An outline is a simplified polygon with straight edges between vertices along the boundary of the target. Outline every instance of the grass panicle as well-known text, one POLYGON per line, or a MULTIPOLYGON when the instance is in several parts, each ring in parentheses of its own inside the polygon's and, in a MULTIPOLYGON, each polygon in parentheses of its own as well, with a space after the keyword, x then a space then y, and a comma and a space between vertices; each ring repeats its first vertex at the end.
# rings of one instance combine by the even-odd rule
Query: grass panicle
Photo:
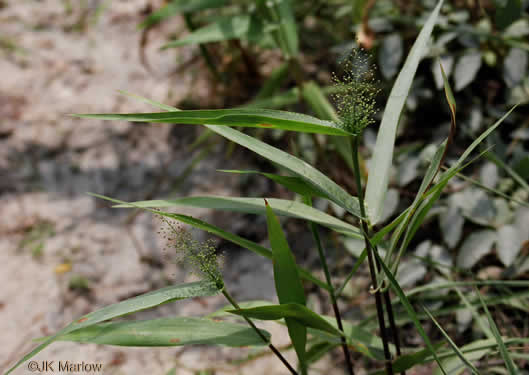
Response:
POLYGON ((345 58, 342 63, 342 74, 339 76, 333 72, 332 80, 335 85, 342 88, 341 91, 332 95, 340 122, 339 125, 354 136, 360 135, 364 129, 375 121, 373 116, 377 113, 376 102, 376 97, 380 90, 377 87, 374 68, 369 64, 369 56, 361 50, 353 50, 350 55, 345 58))
POLYGON ((201 278, 205 278, 215 284, 220 291, 224 288, 224 284, 221 267, 223 260, 223 256, 218 253, 213 240, 200 241, 194 238, 192 232, 180 225, 171 223, 167 218, 160 216, 161 220, 167 226, 161 232, 167 241, 169 250, 176 252, 176 261, 182 264, 194 274, 201 278))

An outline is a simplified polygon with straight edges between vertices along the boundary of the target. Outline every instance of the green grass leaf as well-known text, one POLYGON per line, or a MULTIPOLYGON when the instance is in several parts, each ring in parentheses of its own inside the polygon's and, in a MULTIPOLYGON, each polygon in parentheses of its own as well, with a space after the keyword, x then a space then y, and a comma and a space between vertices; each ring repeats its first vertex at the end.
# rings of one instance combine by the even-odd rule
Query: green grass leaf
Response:
POLYGON ((416 313, 405 294, 389 269, 379 255, 376 250, 373 253, 377 259, 385 274, 392 288, 399 297, 400 301, 406 310, 408 316, 414 324, 417 330, 423 339, 427 347, 434 358, 443 372, 444 375, 447 375, 443 368, 441 363, 436 353, 436 349, 432 344, 428 336, 422 327, 420 322, 416 313))
MULTIPOLYGON (((273 260, 274 276, 276 291, 280 304, 296 303, 301 305, 305 305, 306 301, 302 284, 297 269, 295 258, 291 251, 282 228, 269 203, 265 200, 266 206, 266 210, 268 234, 273 254, 273 260)), ((305 367, 305 363, 307 334, 307 328, 296 320, 291 318, 285 318, 290 338, 297 354, 302 371, 305 367)))
POLYGON ((493 318, 480 292, 476 288, 476 293, 484 310, 486 316, 487 316, 490 328, 498 345, 500 353, 505 363, 510 375, 515 375, 519 373, 518 370, 511 357, 503 339, 493 318))
MULTIPOLYGON (((406 220, 402 221, 399 227, 392 238, 392 248, 389 253, 393 252, 393 248, 396 244, 404 229, 406 230, 405 235, 399 250, 396 261, 392 262, 394 273, 398 266, 400 257, 410 242, 424 220, 427 214, 434 204, 439 198, 444 188, 452 177, 453 177, 465 167, 463 164, 472 151, 493 131, 494 131, 517 106, 514 106, 504 115, 490 127, 486 130, 467 148, 454 165, 442 174, 438 182, 431 187, 426 191, 436 172, 435 165, 439 165, 442 152, 440 147, 437 151, 424 178, 414 201, 408 210, 406 216, 406 220)), ((486 153, 488 151, 483 151, 482 154, 486 153)))
POLYGON ((266 177, 283 186, 289 190, 302 196, 320 197, 325 198, 320 192, 312 187, 299 177, 285 176, 275 174, 249 170, 217 170, 220 172, 232 173, 241 174, 259 174, 266 177))
POLYGON ((103 308, 83 316, 67 326, 54 335, 50 336, 44 342, 28 353, 10 369, 6 374, 7 375, 20 365, 41 351, 61 336, 79 329, 88 327, 107 320, 150 308, 157 306, 161 304, 193 297, 211 296, 217 294, 218 290, 213 282, 205 281, 200 281, 191 283, 172 286, 167 287, 126 300, 103 308))
POLYGON ((295 259, 292 253, 280 224, 271 207, 275 202, 271 200, 266 202, 266 212, 269 240, 272 248, 274 268, 274 276, 278 298, 281 304, 290 303, 296 303, 304 305, 306 301, 302 284, 297 271, 295 259))
MULTIPOLYGON (((109 345, 141 347, 195 345, 199 344, 216 345, 232 347, 251 346, 259 346, 266 345, 253 329, 244 325, 193 317, 174 317, 140 321, 102 323, 79 329, 58 337, 57 341, 68 341, 109 345)), ((271 335, 266 330, 260 330, 263 335, 269 339, 271 335)))
POLYGON ((341 332, 331 324, 314 312, 303 305, 296 303, 285 303, 287 304, 261 306, 236 310, 228 310, 228 312, 239 315, 262 320, 277 320, 285 318, 291 318, 308 327, 327 332, 336 336, 341 336, 341 332))
MULTIPOLYGON (((430 349, 426 348, 412 353, 402 355, 394 360, 392 365, 394 373, 403 372, 417 365, 424 364, 429 356, 431 358, 431 354, 430 349)), ((380 370, 371 375, 386 375, 385 370, 380 370)), ((444 343, 438 343, 434 345, 436 350, 440 349, 444 343)))
POLYGON ((299 39, 291 0, 277 0, 279 1, 268 2, 266 3, 272 20, 278 23, 279 28, 276 32, 277 36, 276 38, 283 53, 287 58, 296 57, 299 52, 299 39))
POLYGON ((263 43, 268 44, 272 43, 272 39, 266 40, 268 35, 265 31, 264 25, 260 19, 254 15, 250 14, 238 14, 219 17, 217 21, 200 28, 177 40, 165 44, 162 49, 177 47, 192 44, 200 44, 230 40, 235 39, 246 39, 258 43, 263 43))
POLYGON ((450 337, 429 311, 429 310, 424 307, 425 312, 441 332, 448 342, 453 350, 460 359, 467 367, 471 371, 475 374, 479 374, 478 369, 469 361, 450 337))
MULTIPOLYGON (((358 324, 352 324, 350 321, 342 320, 343 330, 346 337, 346 342, 349 347, 367 357, 378 360, 384 360, 383 345, 381 338, 358 324)), ((317 335, 323 339, 327 340, 330 342, 341 343, 340 338, 333 335, 332 336, 322 331, 311 330, 308 331, 313 335, 317 335)), ((328 316, 320 315, 320 317, 326 320, 330 324, 337 329, 337 324, 335 316, 328 316)), ((394 346, 391 343, 390 348, 394 346)))
POLYGON ((418 36, 392 89, 385 108, 374 151, 373 159, 371 163, 372 167, 370 172, 366 189, 366 200, 368 216, 372 224, 376 224, 380 218, 382 213, 382 207, 388 187, 390 169, 392 164, 394 144, 396 137, 396 133, 401 113, 419 63, 427 48, 427 43, 437 19, 443 1, 441 0, 429 17, 418 36))
MULTIPOLYGON (((341 187, 318 170, 302 160, 291 155, 279 149, 269 145, 234 129, 209 125, 204 125, 210 130, 248 149, 282 167, 286 169, 295 175, 300 177, 319 191, 327 198, 340 206, 356 217, 361 218, 359 204, 357 198, 350 195, 341 187)), ((161 109, 178 111, 178 109, 134 94, 124 93, 126 95, 137 100, 150 104, 161 109)))
MULTIPOLYGON (((272 254, 271 250, 256 243, 234 234, 226 231, 216 226, 190 216, 138 207, 133 204, 135 203, 130 203, 96 194, 89 194, 96 197, 116 203, 127 205, 146 210, 154 214, 159 215, 179 221, 190 225, 194 227, 211 233, 249 250, 268 259, 272 259, 272 254)), ((324 282, 312 275, 311 272, 299 266, 300 277, 312 282, 325 290, 329 290, 329 286, 324 282)))
POLYGON ((456 107, 456 103, 451 87, 447 78, 443 67, 441 63, 439 62, 443 80, 445 94, 447 101, 448 102, 451 114, 453 123, 455 124, 456 107))
MULTIPOLYGON (((427 189, 430 185, 438 171, 441 161, 446 149, 447 141, 445 140, 437 149, 436 153, 432 159, 422 181, 418 191, 412 203, 409 207, 405 216, 392 237, 390 250, 386 253, 386 263, 391 264, 390 260, 401 236, 405 233, 406 229, 409 229, 409 224, 412 217, 415 213, 421 202, 422 202, 423 196, 427 189)), ((402 246, 396 259, 400 257, 402 250, 402 246)))
MULTIPOLYGON (((274 303, 269 301, 263 300, 253 300, 249 301, 238 302, 238 304, 240 309, 246 309, 271 305, 275 305, 274 303)), ((231 311, 235 308, 230 304, 229 304, 207 315, 206 318, 212 318, 225 317, 229 316, 233 317, 231 311)))
MULTIPOLYGON (((225 197, 215 196, 198 196, 194 197, 185 197, 169 200, 152 200, 121 204, 114 206, 115 207, 159 208, 181 206, 188 206, 214 209, 256 214, 265 214, 266 210, 264 200, 260 198, 225 197)), ((273 211, 279 215, 286 216, 311 221, 356 238, 362 238, 360 234, 359 229, 343 221, 314 208, 302 203, 289 200, 272 198, 268 199, 273 208, 273 211)))
MULTIPOLYGON (((490 345, 482 345, 485 343, 489 344, 489 340, 478 340, 462 347, 461 346, 461 351, 465 356, 468 361, 476 361, 480 359, 484 356, 491 351, 490 345)), ((442 356, 443 360, 442 361, 444 371, 448 372, 451 375, 457 375, 462 373, 466 369, 466 365, 459 356, 453 355, 453 351, 449 357, 443 353, 442 356)), ((439 367, 434 370, 433 375, 440 375, 441 371, 439 367)))
POLYGON ((77 117, 98 119, 103 120, 120 120, 137 122, 183 124, 202 124, 243 127, 256 127, 270 129, 278 129, 302 132, 347 136, 349 133, 333 122, 321 120, 314 117, 302 114, 277 110, 263 109, 219 109, 217 110, 192 110, 150 113, 106 114, 76 114, 77 117))
POLYGON ((159 23, 179 13, 189 13, 207 9, 219 8, 227 4, 227 0, 196 0, 192 1, 184 0, 173 0, 152 13, 138 26, 140 29, 149 27, 159 23))
POLYGON ((338 123, 339 119, 334 108, 325 95, 317 83, 313 81, 305 82, 301 90, 304 99, 310 106, 316 115, 321 118, 325 118, 333 121, 338 123))
POLYGON ((327 198, 340 206, 356 217, 361 217, 358 199, 350 195, 341 187, 318 170, 302 160, 291 155, 279 149, 269 145, 234 129, 226 127, 219 127, 206 125, 206 127, 229 140, 249 149, 252 151, 286 169, 295 175, 303 179, 319 191, 327 198))

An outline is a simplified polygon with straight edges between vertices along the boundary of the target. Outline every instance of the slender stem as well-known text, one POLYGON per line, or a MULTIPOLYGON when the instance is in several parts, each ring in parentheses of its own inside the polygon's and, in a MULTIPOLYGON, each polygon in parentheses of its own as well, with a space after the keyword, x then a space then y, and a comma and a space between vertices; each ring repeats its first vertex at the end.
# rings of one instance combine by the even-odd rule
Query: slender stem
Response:
MULTIPOLYGON (((339 330, 345 333, 343 327, 341 316, 338 305, 334 287, 333 286, 324 251, 318 231, 317 225, 313 222, 310 222, 310 227, 314 239, 317 245, 319 255, 326 279, 326 281, 329 286, 329 293, 337 324, 339 330)), ((347 370, 350 375, 354 375, 354 372, 350 354, 345 335, 341 336, 341 345, 345 358, 347 370)), ((306 195, 305 200, 307 205, 312 206, 311 198, 306 195)))
POLYGON ((388 338, 385 325, 383 303, 377 280, 377 269, 374 261, 373 250, 369 238, 369 231, 368 224, 366 220, 366 214, 361 181, 360 176, 360 171, 358 157, 358 151, 359 137, 355 136, 352 140, 352 147, 353 165, 357 189, 357 193, 359 202, 362 219, 361 220, 361 227, 364 238, 368 256, 368 261, 372 283, 372 287, 375 291, 375 298, 376 306, 381 338, 383 342, 383 346, 385 359, 386 374, 390 375, 394 374, 391 361, 391 354, 389 350, 388 338))
MULTIPOLYGON (((250 319, 245 316, 242 316, 251 327, 258 335, 268 346, 270 349, 281 361, 293 375, 298 375, 297 371, 295 370, 277 349, 263 334, 255 325, 250 319)), ((232 305, 237 311, 241 309, 237 302, 233 298, 226 289, 225 286, 222 290, 222 292, 225 297, 232 305)))
MULTIPOLYGON (((397 358, 401 356, 401 352, 399 334, 398 328, 395 321, 393 310, 390 297, 389 290, 383 291, 385 303, 386 308, 391 331, 392 331, 394 344, 395 344, 397 358)), ((405 370, 401 371, 401 375, 406 375, 405 370)))

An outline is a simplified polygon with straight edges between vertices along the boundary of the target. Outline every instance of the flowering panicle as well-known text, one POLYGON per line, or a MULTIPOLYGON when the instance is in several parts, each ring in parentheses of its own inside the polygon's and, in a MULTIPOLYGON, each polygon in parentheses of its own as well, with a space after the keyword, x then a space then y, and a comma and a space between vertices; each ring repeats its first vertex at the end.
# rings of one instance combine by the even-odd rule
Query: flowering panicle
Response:
POLYGON ((200 241, 195 239, 191 232, 179 225, 175 225, 164 217, 160 217, 167 227, 162 233, 168 242, 168 247, 175 251, 177 256, 177 262, 182 263, 190 268, 191 272, 216 284, 219 290, 224 287, 224 283, 221 270, 220 263, 222 263, 222 256, 217 254, 217 250, 212 240, 200 241))
POLYGON ((365 127, 374 122, 373 116, 377 113, 375 97, 380 90, 376 88, 373 69, 369 64, 367 56, 358 50, 355 50, 342 62, 343 72, 340 78, 335 74, 332 75, 333 83, 340 89, 338 93, 332 95, 341 124, 340 125, 354 136, 360 135, 365 127))

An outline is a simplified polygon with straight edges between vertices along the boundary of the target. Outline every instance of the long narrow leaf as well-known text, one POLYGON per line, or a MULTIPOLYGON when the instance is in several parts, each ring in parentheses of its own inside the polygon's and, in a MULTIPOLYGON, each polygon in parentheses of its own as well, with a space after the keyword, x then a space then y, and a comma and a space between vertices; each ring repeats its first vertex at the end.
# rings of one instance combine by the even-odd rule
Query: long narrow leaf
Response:
POLYGON ((405 294, 389 269, 376 251, 372 253, 374 254, 387 277, 392 288, 399 297, 400 301, 406 310, 410 319, 411 319, 422 338, 441 369, 445 375, 447 375, 443 368, 441 363, 436 353, 436 349, 432 344, 428 336, 422 327, 421 323, 420 323, 416 313, 405 294))
POLYGON ((431 161, 419 188, 414 200, 410 206, 403 220, 393 235, 390 249, 386 255, 386 262, 391 264, 389 261, 391 258, 400 238, 408 226, 410 219, 417 209, 423 198, 423 195, 435 176, 439 168, 441 161, 446 149, 447 141, 445 140, 438 148, 434 156, 431 161))
MULTIPOLYGON (((439 198, 442 191, 452 177, 461 171, 465 167, 463 164, 472 151, 493 131, 501 124, 504 120, 517 106, 514 106, 504 115, 490 127, 479 136, 464 152, 454 165, 442 174, 438 182, 427 191, 424 191, 423 186, 425 186, 426 176, 419 190, 420 196, 419 193, 410 207, 412 207, 408 212, 406 221, 402 222, 397 233, 392 240, 392 249, 396 242, 402 233, 402 230, 406 229, 406 233, 401 245, 396 259, 393 263, 393 270, 395 273, 399 263, 398 260, 405 250, 429 211, 433 205, 439 198), (413 214, 410 221, 409 216, 413 214)), ((439 148, 434 159, 439 166, 440 161, 436 160, 440 155, 439 148)), ((426 175, 433 170, 430 167, 426 175)), ((487 153, 484 150, 481 154, 487 153)), ((432 167, 434 163, 429 166, 432 167)))
MULTIPOLYGON (((268 234, 273 254, 274 279, 275 283, 276 291, 280 304, 285 304, 296 303, 304 306, 306 302, 305 296, 301 280, 297 271, 296 262, 293 254, 291 251, 282 228, 269 203, 265 200, 266 206, 266 210, 268 234)), ((307 327, 296 320, 291 318, 285 318, 290 338, 297 354, 302 369, 305 368, 306 345, 307 339, 307 327)))
MULTIPOLYGON (((190 216, 145 208, 141 208, 154 214, 170 218, 190 225, 196 228, 209 232, 233 243, 249 250, 261 256, 271 259, 273 258, 271 250, 256 243, 234 234, 226 231, 216 226, 190 216)), ((329 290, 329 286, 324 282, 312 275, 311 272, 299 266, 300 277, 312 282, 325 290, 329 290)), ((130 205, 139 208, 132 203, 130 203, 93 193, 89 195, 119 204, 130 205)))
POLYGON ((353 215, 360 218, 361 217, 358 200, 357 198, 350 195, 341 187, 322 173, 304 161, 289 154, 279 149, 260 141, 234 129, 226 127, 219 127, 206 125, 206 127, 226 138, 248 149, 286 169, 295 175, 305 180, 324 195, 328 199, 339 205, 353 215))
MULTIPOLYGON (((58 337, 57 341, 69 341, 110 345, 139 347, 146 346, 177 346, 202 344, 234 347, 251 346, 261 346, 265 344, 260 336, 251 328, 244 325, 193 317, 174 317, 140 321, 103 323, 80 329, 74 331, 58 337)), ((266 338, 270 339, 270 334, 264 330, 259 330, 266 338)))
POLYGON ((427 43, 437 19, 443 0, 440 0, 423 27, 416 40, 410 52, 402 69, 399 74, 393 87, 386 105, 375 147, 371 169, 366 189, 366 199, 368 216, 372 224, 377 223, 381 216, 386 193, 388 188, 389 175, 393 157, 393 152, 397 129, 401 113, 419 63, 425 52, 427 47, 427 43))
MULTIPOLYGON (((460 349, 465 356, 468 361, 477 361, 490 352, 491 352, 491 345, 483 345, 483 341, 488 341, 486 340, 479 340, 464 346, 460 349)), ((443 359, 442 361, 444 370, 448 372, 451 375, 458 375, 462 373, 466 370, 467 366, 461 359, 458 355, 454 355, 452 351, 449 356, 448 353, 443 353, 438 356, 443 359)), ((442 370, 438 367, 433 371, 433 375, 440 375, 442 370)), ((429 359, 431 362, 431 357, 429 359)))
MULTIPOLYGON (((246 148, 286 169, 295 175, 300 177, 317 189, 328 199, 334 202, 356 217, 361 218, 359 204, 357 198, 350 195, 344 189, 308 163, 285 152, 238 131, 230 128, 205 125, 210 130, 246 148)), ((178 109, 134 94, 124 93, 130 97, 145 102, 161 109, 168 110, 178 111, 178 109)))
POLYGON ((165 20, 179 13, 187 13, 194 12, 206 9, 211 9, 224 6, 227 2, 227 0, 196 0, 192 1, 184 0, 173 0, 151 14, 139 25, 139 28, 146 28, 165 20))
POLYGON ((279 43, 283 52, 287 58, 297 57, 299 50, 299 40, 294 13, 292 9, 292 0, 278 0, 271 2, 266 2, 266 5, 271 8, 269 13, 272 13, 272 17, 279 25, 279 29, 277 30, 279 43))
POLYGON ((268 33, 265 32, 265 26, 259 18, 252 14, 237 14, 219 17, 216 21, 195 30, 189 34, 177 40, 165 44, 162 49, 177 47, 192 44, 200 44, 224 41, 235 39, 244 39, 259 43, 272 44, 273 42, 268 33))
MULTIPOLYGON (((394 361, 392 366, 394 373, 403 372, 417 365, 425 364, 426 359, 431 355, 430 349, 426 348, 416 352, 408 354, 403 355, 399 357, 394 361)), ((435 349, 437 350, 442 347, 443 343, 442 342, 434 345, 435 349)), ((379 371, 372 375, 384 375, 387 373, 384 371, 379 371)))
MULTIPOLYGON (((197 196, 195 197, 185 197, 169 200, 155 200, 134 202, 129 204, 124 204, 116 205, 115 207, 161 208, 179 206, 188 206, 257 214, 265 214, 266 210, 264 202, 262 198, 223 197, 215 196, 197 196)), ((352 237, 362 238, 357 228, 343 221, 302 203, 283 199, 270 198, 268 200, 272 206, 275 213, 279 215, 291 217, 311 221, 341 232, 346 233, 352 237)))
POLYGON ((497 326, 492 317, 486 303, 484 301, 479 290, 475 290, 478 296, 481 304, 484 310, 489 322, 490 328, 498 345, 500 353, 505 363, 510 375, 515 375, 519 373, 517 368, 512 359, 497 326))
POLYGON ((181 124, 215 125, 245 127, 254 127, 272 129, 278 129, 302 132, 346 136, 351 134, 334 122, 321 120, 314 117, 298 113, 266 109, 220 109, 218 110, 187 110, 166 112, 144 113, 112 114, 75 114, 76 117, 89 118, 104 120, 121 120, 139 122, 181 124))
POLYGON ((336 328, 320 316, 303 305, 295 303, 289 303, 285 304, 261 306, 237 310, 229 310, 228 312, 239 315, 262 320, 277 320, 285 318, 290 318, 298 321, 308 327, 324 331, 336 336, 341 336, 341 332, 336 328))
POLYGON ((200 281, 186 284, 171 286, 164 288, 123 301, 103 308, 83 316, 70 324, 52 336, 48 337, 44 342, 28 353, 10 369, 6 374, 7 375, 20 365, 41 351, 54 341, 59 337, 78 329, 85 328, 101 322, 128 314, 157 306, 161 304, 187 298, 216 295, 219 292, 214 283, 207 281, 200 281))
POLYGON ((305 298, 303 288, 296 267, 296 263, 280 224, 270 205, 275 203, 266 201, 266 213, 269 238, 272 249, 274 264, 274 276, 276 284, 276 290, 280 303, 297 303, 305 306, 305 298))
POLYGON ((424 310, 426 313, 441 332, 448 342, 456 354, 467 367, 471 371, 475 374, 479 374, 479 372, 475 366, 469 361, 454 342, 429 311, 429 310, 424 307, 424 310))
POLYGON ((220 172, 232 173, 241 174, 258 174, 266 177, 283 186, 289 190, 302 196, 312 196, 323 197, 321 193, 303 180, 299 177, 285 176, 270 173, 248 170, 217 170, 220 172))

